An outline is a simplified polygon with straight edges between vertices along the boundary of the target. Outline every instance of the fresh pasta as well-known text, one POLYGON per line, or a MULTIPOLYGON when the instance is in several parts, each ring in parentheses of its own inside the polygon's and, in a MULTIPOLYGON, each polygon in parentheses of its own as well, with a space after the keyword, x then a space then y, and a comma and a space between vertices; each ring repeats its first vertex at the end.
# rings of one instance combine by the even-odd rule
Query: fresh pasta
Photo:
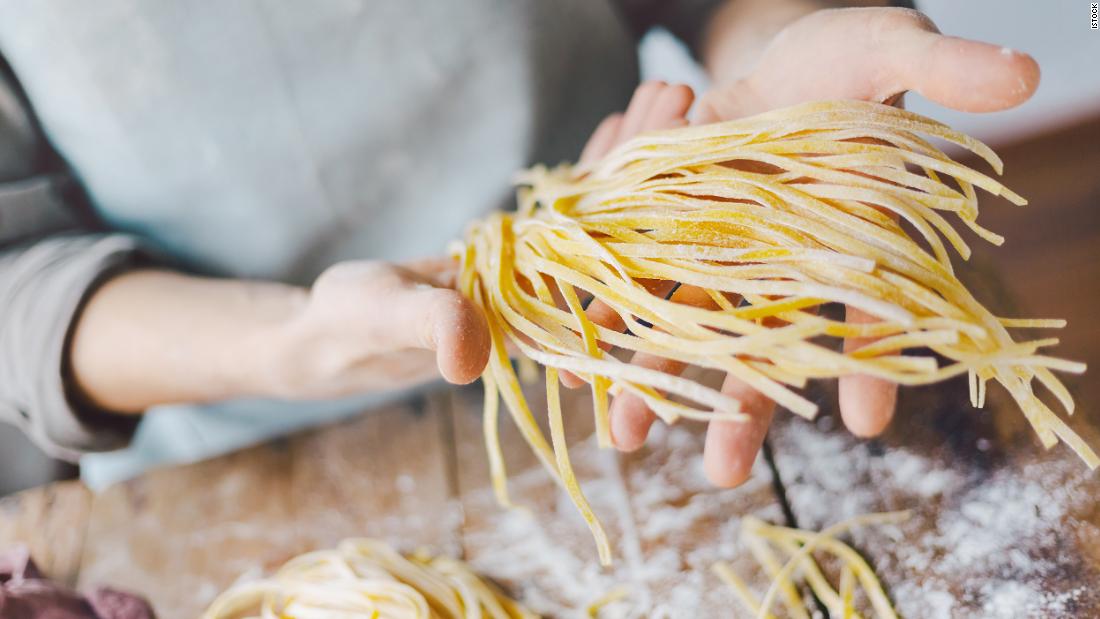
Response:
POLYGON ((744 607, 759 619, 773 618, 772 609, 778 599, 784 604, 786 616, 798 619, 811 619, 815 603, 808 599, 802 585, 807 585, 815 598, 826 607, 830 616, 857 619, 861 617, 855 608, 857 583, 870 605, 875 617, 882 619, 897 619, 897 614, 872 568, 860 554, 835 537, 857 526, 897 523, 909 518, 908 512, 890 512, 858 516, 832 526, 818 533, 768 524, 752 516, 743 518, 741 537, 763 571, 772 579, 763 599, 759 599, 726 562, 717 562, 712 567, 713 572, 732 589, 744 607), (839 584, 831 584, 814 558, 814 552, 830 556, 840 567, 839 584), (780 557, 787 560, 781 564, 780 557))
POLYGON ((367 539, 349 539, 340 543, 337 549, 312 552, 290 560, 270 578, 236 585, 219 596, 203 615, 203 619, 307 619, 336 616, 353 619, 538 619, 536 615, 475 574, 462 562, 442 556, 432 557, 420 553, 405 558, 382 541, 367 539))
POLYGON ((501 504, 510 504, 498 432, 500 399, 543 465, 571 496, 591 529, 603 564, 612 560, 607 536, 584 496, 570 464, 558 388, 559 372, 573 372, 591 384, 598 444, 610 446, 608 398, 625 391, 638 395, 667 424, 680 419, 744 419, 738 401, 701 383, 622 362, 604 348, 642 352, 733 375, 798 415, 812 419, 818 407, 798 392, 809 380, 865 373, 905 385, 929 384, 967 373, 972 405, 983 406, 988 381, 997 381, 1011 395, 1045 447, 1064 441, 1093 469, 1100 459, 1035 392, 1037 382, 1071 415, 1074 400, 1054 372, 1082 373, 1086 366, 1041 353, 1058 339, 1016 340, 1009 329, 1063 327, 1065 321, 999 318, 986 309, 955 276, 950 252, 969 258, 970 248, 951 220, 956 220, 980 238, 998 245, 1004 240, 978 223, 978 188, 1022 206, 1026 201, 992 178, 953 161, 928 139, 952 142, 982 157, 999 175, 1003 164, 988 147, 935 121, 890 106, 854 101, 808 103, 740 120, 639 135, 589 166, 534 167, 519 176, 518 210, 477 221, 453 251, 461 261, 459 289, 485 311, 492 339, 492 356, 483 377, 485 393, 484 427, 494 489, 501 504), (509 355, 510 346, 526 368, 534 361, 545 368, 550 440, 546 439, 522 391, 509 355), (662 283, 697 287, 713 301, 709 308, 682 304, 653 292, 662 283), (594 297, 607 304, 627 325, 623 333, 587 319, 583 299, 594 297), (842 303, 873 315, 878 322, 856 324, 830 319, 816 310, 828 303, 842 303), (845 337, 880 338, 852 352, 839 352, 836 342, 845 337))

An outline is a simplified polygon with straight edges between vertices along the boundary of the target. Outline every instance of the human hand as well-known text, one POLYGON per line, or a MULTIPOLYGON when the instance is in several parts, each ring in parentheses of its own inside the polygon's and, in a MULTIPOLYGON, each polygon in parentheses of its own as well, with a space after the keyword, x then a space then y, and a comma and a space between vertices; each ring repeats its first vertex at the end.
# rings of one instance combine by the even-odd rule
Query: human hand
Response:
POLYGON ((207 402, 246 397, 274 397, 290 399, 333 398, 376 390, 393 390, 442 376, 452 383, 467 383, 477 378, 487 362, 490 346, 488 330, 482 312, 453 288, 455 261, 439 259, 396 266, 379 262, 345 262, 327 269, 309 290, 274 282, 208 278, 161 270, 141 269, 119 273, 96 288, 74 324, 68 368, 74 394, 100 409, 120 413, 140 413, 153 406, 181 402, 207 402))
MULTIPOLYGON (((727 377, 721 389, 724 393, 741 401, 743 411, 751 416, 751 422, 714 421, 709 425, 704 452, 704 467, 710 480, 720 486, 734 486, 746 480, 770 420, 775 405, 734 377, 727 377)), ((686 115, 694 97, 690 89, 684 86, 670 86, 661 82, 646 82, 637 89, 625 113, 609 116, 594 132, 580 159, 582 165, 601 158, 617 146, 641 132, 673 128, 687 124, 686 115)), ((614 398, 610 406, 611 439, 619 450, 630 451, 642 446, 656 416, 639 396, 624 391, 614 398)), ((681 285, 673 292, 674 282, 655 280, 639 282, 654 295, 664 297, 672 291, 671 301, 713 310, 713 302, 705 292, 693 286, 681 285)), ((623 331, 627 327, 621 316, 612 307, 595 298, 585 311, 589 319, 607 328, 623 331)), ((687 364, 644 353, 635 353, 631 362, 643 367, 678 375, 686 369, 687 364)), ((566 387, 575 388, 584 384, 583 379, 569 372, 561 372, 561 381, 566 387)), ((611 348, 601 342, 601 348, 611 348)))
MULTIPOLYGON (((689 124, 686 115, 694 100, 694 92, 686 85, 672 85, 659 81, 646 81, 637 88, 625 112, 613 114, 604 119, 590 137, 579 158, 578 165, 583 166, 597 161, 616 147, 643 132, 677 128, 689 124)), ((588 318, 597 324, 622 331, 626 328, 625 322, 611 307, 595 298, 585 311, 588 318)), ((653 294, 664 296, 671 290, 673 283, 661 281, 642 281, 653 294)), ((560 378, 565 387, 576 388, 586 383, 581 378, 567 371, 561 371, 560 378)), ((600 342, 601 349, 609 350, 610 346, 600 342)))
MULTIPOLYGON (((723 392, 741 401, 743 411, 753 416, 751 423, 713 421, 708 430, 704 458, 705 470, 714 483, 725 486, 737 485, 746 478, 765 434, 774 405, 736 379, 728 377, 723 386, 723 392)), ((639 87, 625 113, 611 116, 600 125, 583 151, 580 161, 583 165, 604 156, 615 147, 642 132, 686 125, 686 114, 693 100, 692 90, 684 86, 670 86, 660 82, 647 82, 639 87)), ((640 397, 623 391, 612 401, 610 409, 612 440, 619 449, 628 451, 641 447, 656 417, 640 397)), ((622 331, 627 327, 621 316, 607 304, 595 298, 585 311, 589 319, 607 328, 622 331)), ((645 353, 636 353, 631 362, 649 369, 678 374, 687 369, 685 364, 645 353)), ((669 298, 675 302, 711 309, 713 302, 705 292, 693 286, 680 285, 669 298)), ((672 291, 675 282, 654 280, 639 282, 654 295, 664 297, 672 291)), ((575 388, 585 384, 581 377, 563 371, 560 378, 565 386, 575 388)), ((610 347, 600 344, 606 350, 610 347)))
POLYGON ((284 398, 327 398, 377 390, 393 390, 442 376, 450 383, 465 384, 479 377, 489 359, 490 339, 484 316, 474 304, 454 290, 455 262, 449 259, 430 259, 398 266, 381 262, 358 261, 335 264, 318 277, 301 309, 280 327, 276 336, 272 390, 284 398))
MULTIPOLYGON (((719 85, 700 99, 696 121, 702 123, 729 120, 811 100, 854 99, 898 104, 906 91, 912 90, 941 105, 966 112, 990 112, 1014 107, 1030 98, 1039 83, 1039 67, 1031 56, 999 46, 942 35, 925 15, 909 9, 869 8, 816 11, 793 22, 775 36, 747 77, 719 85)), ((717 424, 708 437, 708 474, 719 485, 736 485, 745 481, 772 416, 775 404, 734 379, 728 377, 724 390, 742 400, 753 422, 739 425, 717 424)), ((897 385, 864 374, 839 378, 839 407, 844 424, 857 436, 869 437, 885 430, 894 413, 897 385)), ((652 418, 642 403, 622 403, 616 412, 626 448, 641 444, 652 418)), ((847 308, 849 322, 867 322, 875 319, 857 309, 847 308)), ((873 339, 847 339, 843 350, 853 351, 870 343, 873 339)))
MULTIPOLYGON (((1029 56, 996 46, 940 35, 933 24, 919 12, 901 9, 844 9, 815 12, 794 22, 776 36, 747 77, 718 85, 699 100, 696 123, 728 120, 810 100, 855 99, 897 103, 905 91, 914 90, 942 105, 965 111, 994 111, 1012 107, 1028 99, 1038 85, 1039 68, 1029 56)), ((721 391, 741 401, 749 422, 714 421, 708 428, 704 457, 705 472, 716 485, 731 487, 746 481, 773 416, 775 404, 734 377, 727 377, 721 391)), ((848 429, 858 436, 874 436, 885 430, 894 413, 897 389, 893 383, 865 375, 851 375, 839 379, 840 413, 848 429)), ((610 406, 612 437, 618 448, 629 451, 641 447, 656 417, 639 397, 624 392, 610 406)), ((680 373, 686 368, 682 363, 638 353, 632 362, 668 373, 680 373)), ((621 317, 598 300, 589 307, 589 316, 605 326, 622 328, 621 317)), ((693 287, 680 286, 672 297, 674 301, 711 308, 713 301, 693 287)), ((844 351, 853 351, 874 341, 866 337, 845 340, 844 351)), ((874 321, 874 317, 849 307, 846 318, 852 322, 874 321)), ((667 294, 670 287, 651 287, 654 294, 667 294)), ((565 379, 570 387, 580 381, 571 375, 565 379)))
POLYGON ((715 86, 699 99, 695 121, 701 124, 738 118, 812 100, 849 99, 893 103, 910 90, 946 107, 969 112, 991 112, 1010 108, 1027 101, 1038 87, 1039 65, 1027 54, 995 45, 942 35, 926 16, 914 10, 898 8, 847 8, 815 11, 793 21, 774 36, 746 76, 714 75, 715 86))

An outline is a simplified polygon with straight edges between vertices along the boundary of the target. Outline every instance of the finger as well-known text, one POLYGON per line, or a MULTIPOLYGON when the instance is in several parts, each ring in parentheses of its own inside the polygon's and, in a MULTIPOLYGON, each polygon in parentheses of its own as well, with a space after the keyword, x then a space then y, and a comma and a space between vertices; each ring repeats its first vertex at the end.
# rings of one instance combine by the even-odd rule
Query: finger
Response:
MULTIPOLYGON (((880 434, 888 425, 894 414, 897 395, 897 385, 884 379, 866 375, 850 375, 839 378, 839 403, 841 416, 846 426, 855 436, 868 437, 880 434)), ((848 307, 846 311, 847 322, 860 323, 875 322, 876 318, 856 308, 848 307)), ((852 352, 872 342, 877 338, 847 338, 844 343, 844 352, 852 352)))
MULTIPOLYGON (((607 151, 632 138, 640 132, 670 128, 686 124, 685 116, 693 101, 694 95, 690 87, 683 85, 670 86, 661 81, 646 81, 636 89, 626 112, 618 123, 618 132, 612 144, 606 147, 607 151)), ((621 332, 627 328, 625 322, 616 310, 598 299, 590 303, 585 313, 590 321, 606 328, 621 332)), ((674 287, 676 283, 659 280, 642 280, 641 284, 653 294, 663 297, 674 287)), ((568 388, 576 388, 585 384, 584 380, 569 371, 561 371, 560 376, 561 383, 568 388)), ((610 345, 600 341, 600 347, 605 351, 610 349, 610 345)), ((607 138, 601 137, 601 142, 607 138)))
MULTIPOLYGON (((595 324, 614 331, 623 332, 626 328, 626 324, 623 318, 614 308, 595 298, 585 311, 586 318, 595 324)), ((639 281, 650 293, 664 298, 676 283, 663 280, 641 280, 639 281)), ((574 389, 586 384, 586 381, 572 372, 562 371, 560 375, 561 384, 568 388, 574 389)), ((598 344, 602 350, 607 351, 611 349, 611 345, 601 340, 598 344)))
MULTIPOLYGON (((628 452, 635 451, 645 443, 652 424, 657 420, 657 416, 639 395, 624 391, 613 399, 609 411, 613 444, 621 451, 628 452)), ((632 365, 673 375, 681 375, 689 365, 679 361, 646 353, 638 352, 631 358, 632 365)))
POLYGON ((762 445, 775 410, 775 403, 740 380, 728 375, 722 387, 722 392, 740 401, 743 411, 749 418, 745 421, 713 421, 709 424, 704 449, 704 470, 709 480, 718 487, 730 488, 738 486, 745 482, 751 474, 753 464, 762 445))
MULTIPOLYGON (((943 35, 926 16, 916 11, 901 9, 885 10, 879 9, 840 17, 854 23, 836 24, 831 27, 839 33, 858 26, 855 21, 861 19, 867 22, 863 30, 868 34, 841 40, 835 53, 847 59, 846 79, 837 80, 838 87, 848 91, 844 96, 876 101, 884 101, 913 89, 932 101, 951 108, 969 112, 988 112, 1011 108, 1027 100, 1037 88, 1040 74, 1038 65, 1029 55, 996 45, 943 35)), ((828 28, 822 36, 837 37, 828 28)))
POLYGON ((686 124, 686 115, 694 99, 694 93, 689 86, 681 84, 667 86, 658 94, 641 125, 640 131, 647 131, 672 128, 686 124))
POLYGON ((942 35, 933 31, 913 28, 898 30, 893 50, 889 55, 890 64, 901 81, 895 91, 914 90, 932 101, 957 110, 969 112, 991 112, 1015 107, 1030 98, 1037 88, 1040 80, 1040 70, 1036 61, 1025 53, 996 45, 942 35))
POLYGON ((641 131, 669 128, 686 124, 685 117, 694 99, 694 94, 690 87, 683 85, 668 86, 662 82, 649 81, 639 86, 634 95, 625 114, 614 114, 604 119, 590 138, 580 156, 579 163, 583 165, 601 158, 617 145, 633 137, 641 131))
POLYGON ((883 102, 911 89, 938 103, 961 111, 986 112, 1010 108, 1030 98, 1039 83, 1039 67, 1029 55, 994 45, 942 35, 925 15, 909 9, 867 8, 817 12, 789 26, 765 52, 751 76, 726 87, 708 92, 699 103, 696 122, 711 122, 752 115, 771 109, 813 100, 850 99, 883 102))
POLYGON ((445 288, 455 288, 459 267, 459 261, 451 257, 429 257, 416 259, 404 263, 400 266, 422 281, 436 287, 445 288))
POLYGON ((651 110, 663 91, 667 88, 667 83, 660 81, 647 81, 640 84, 634 93, 626 111, 616 140, 616 144, 625 142, 644 130, 645 122, 651 110))
POLYGON ((436 351, 437 364, 443 377, 449 382, 457 384, 466 384, 475 380, 481 375, 488 361, 490 350, 490 338, 485 319, 480 310, 469 300, 454 291, 442 290, 433 294, 427 314, 430 326, 428 346, 436 351))
MULTIPOLYGON (((638 449, 644 444, 650 428, 657 417, 641 397, 633 393, 623 392, 612 401, 609 413, 611 421, 611 429, 613 442, 618 449, 629 452, 638 449)), ((638 351, 632 358, 631 363, 644 368, 675 375, 681 374, 687 367, 685 363, 638 351)), ((669 299, 676 303, 707 309, 714 309, 718 307, 704 289, 688 285, 681 285, 669 299)))
POLYGON ((585 146, 579 159, 579 164, 584 165, 600 159, 613 148, 621 127, 623 119, 623 114, 617 113, 609 116, 603 120, 594 132, 585 146))
MULTIPOLYGON (((619 332, 626 330, 626 324, 621 315, 613 307, 598 299, 594 299, 586 310, 586 316, 594 323, 619 332)), ((644 279, 638 281, 647 291, 654 295, 665 298, 675 285, 672 281, 662 280, 644 279)))
MULTIPOLYGON (((620 332, 625 330, 625 322, 611 307, 596 299, 591 302, 585 312, 588 319, 595 324, 620 332)), ((562 385, 570 389, 575 389, 587 384, 583 378, 567 370, 561 370, 559 374, 559 379, 562 385)), ((610 344, 601 340, 597 342, 600 349, 606 352, 612 348, 610 344)))
POLYGON ((701 97, 692 120, 692 124, 707 124, 749 116, 767 110, 767 104, 758 98, 747 81, 742 81, 721 90, 712 89, 701 97))
POLYGON ((459 384, 469 383, 478 378, 487 364, 491 347, 489 331, 484 316, 474 303, 456 291, 430 287, 423 284, 409 282, 394 292, 391 298, 382 300, 379 312, 372 317, 376 322, 376 337, 388 340, 387 344, 396 349, 417 348, 435 351, 439 371, 448 382, 459 384))
MULTIPOLYGON (((615 447, 622 451, 628 452, 636 450, 644 444, 651 426, 657 418, 642 398, 636 394, 624 391, 614 398, 609 410, 612 440, 615 447)), ((686 367, 685 363, 645 353, 636 353, 632 359, 631 363, 640 367, 676 375, 682 373, 686 367)))

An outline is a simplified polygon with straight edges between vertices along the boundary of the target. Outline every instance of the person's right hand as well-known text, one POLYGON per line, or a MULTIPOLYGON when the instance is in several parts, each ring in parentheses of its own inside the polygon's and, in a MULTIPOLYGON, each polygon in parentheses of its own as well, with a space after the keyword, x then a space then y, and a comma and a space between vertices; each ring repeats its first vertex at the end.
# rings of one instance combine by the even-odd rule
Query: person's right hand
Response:
POLYGON ((205 402, 252 396, 297 399, 331 398, 411 386, 440 376, 456 384, 475 380, 487 363, 491 344, 487 324, 479 308, 452 288, 457 263, 439 258, 400 266, 377 262, 345 262, 328 268, 309 290, 272 282, 206 278, 158 270, 136 270, 117 274, 95 289, 72 329, 68 370, 73 394, 105 411, 136 414, 158 404, 205 402))
POLYGON ((471 302, 454 289, 455 261, 446 259, 429 259, 401 266, 380 262, 346 262, 332 266, 318 277, 301 309, 280 329, 276 347, 277 369, 272 390, 283 397, 296 398, 334 397, 378 390, 390 390, 420 383, 441 376, 450 383, 465 384, 478 378, 488 362, 491 340, 483 313, 471 302))

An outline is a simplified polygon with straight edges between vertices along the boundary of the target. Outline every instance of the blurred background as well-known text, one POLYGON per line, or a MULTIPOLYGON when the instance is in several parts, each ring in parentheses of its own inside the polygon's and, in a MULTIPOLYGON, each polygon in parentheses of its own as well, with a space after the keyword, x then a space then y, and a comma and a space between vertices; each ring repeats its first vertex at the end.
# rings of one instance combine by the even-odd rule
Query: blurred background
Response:
MULTIPOLYGON (((984 224, 1009 239, 1001 249, 976 244, 973 271, 979 281, 979 294, 999 312, 1042 317, 1064 317, 1070 321, 1057 354, 1092 363, 1094 373, 1100 371, 1100 255, 1100 31, 1089 29, 1090 3, 1082 0, 966 0, 923 0, 916 6, 930 16, 944 33, 1000 43, 1032 54, 1042 67, 1042 81, 1035 98, 1017 109, 992 115, 965 114, 943 109, 910 93, 907 108, 940 120, 993 145, 1005 161, 1005 182, 1032 203, 1022 210, 995 199, 983 200, 984 224)), ((16 430, 0 424, 0 496, 55 479, 76 476, 76 467, 48 460, 16 430)), ((705 90, 705 78, 680 43, 665 31, 655 31, 647 36, 640 49, 644 77, 689 83, 699 91, 705 90)), ((1080 402, 1100 403, 1100 381, 1079 376, 1069 382, 1080 402)))

